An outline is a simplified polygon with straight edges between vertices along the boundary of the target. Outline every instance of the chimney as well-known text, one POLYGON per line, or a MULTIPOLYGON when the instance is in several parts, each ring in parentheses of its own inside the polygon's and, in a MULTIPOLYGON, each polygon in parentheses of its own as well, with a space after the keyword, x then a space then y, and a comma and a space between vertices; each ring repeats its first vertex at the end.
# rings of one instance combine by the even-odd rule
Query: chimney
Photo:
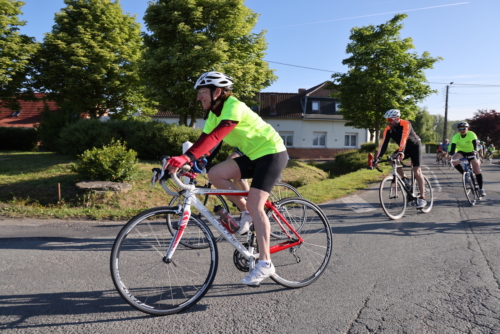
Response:
POLYGON ((307 89, 301 88, 299 90, 298 88, 298 93, 304 93, 306 90, 307 89))

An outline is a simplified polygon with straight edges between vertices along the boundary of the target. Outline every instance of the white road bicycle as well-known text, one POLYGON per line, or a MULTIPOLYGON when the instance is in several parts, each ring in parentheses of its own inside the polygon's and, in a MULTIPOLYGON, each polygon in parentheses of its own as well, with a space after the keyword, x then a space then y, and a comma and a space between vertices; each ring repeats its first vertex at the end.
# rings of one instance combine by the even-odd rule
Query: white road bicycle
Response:
MULTIPOLYGON (((113 282, 120 295, 133 307, 143 312, 154 315, 165 315, 178 313, 194 305, 204 296, 211 286, 216 275, 218 264, 218 248, 211 231, 204 221, 208 221, 235 249, 233 256, 234 265, 241 271, 248 272, 253 268, 259 256, 254 228, 248 233, 244 242, 240 242, 212 213, 196 196, 205 194, 219 195, 248 196, 246 191, 200 188, 190 185, 183 184, 175 174, 163 175, 166 159, 164 159, 162 169, 157 171, 151 182, 159 181, 166 192, 173 196, 179 194, 169 189, 165 180, 170 176, 183 193, 184 199, 182 205, 152 208, 137 215, 124 226, 116 238, 111 253, 110 266, 113 282), (177 230, 172 235, 167 223, 167 216, 177 216, 179 222, 177 230), (190 213, 193 206, 206 220, 202 220, 190 213), (195 243, 200 247, 192 247, 195 243)), ((271 277, 275 282, 289 288, 298 288, 306 286, 317 280, 327 267, 332 253, 332 232, 327 218, 318 206, 303 198, 292 197, 283 199, 275 203, 267 200, 266 209, 271 225, 278 225, 282 232, 281 238, 272 237, 270 249, 273 263, 276 268, 276 274, 271 277)))

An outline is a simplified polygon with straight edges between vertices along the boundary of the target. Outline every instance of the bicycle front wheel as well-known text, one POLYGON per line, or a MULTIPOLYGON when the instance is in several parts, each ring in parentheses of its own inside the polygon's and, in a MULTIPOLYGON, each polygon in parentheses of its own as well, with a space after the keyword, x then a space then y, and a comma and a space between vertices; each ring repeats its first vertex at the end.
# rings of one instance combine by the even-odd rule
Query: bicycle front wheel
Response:
POLYGON ((475 205, 476 203, 477 196, 474 183, 471 177, 470 172, 467 172, 462 175, 464 189, 467 199, 471 205, 475 205))
POLYGON ((406 197, 406 192, 401 181, 393 175, 390 175, 382 180, 379 190, 379 196, 381 205, 384 212, 390 219, 396 220, 402 218, 405 212, 407 204, 406 197))
MULTIPOLYGON (((312 283, 319 278, 326 268, 330 260, 332 251, 332 232, 328 221, 326 217, 319 207, 307 200, 300 198, 286 198, 276 203, 276 207, 295 230, 300 226, 300 235, 305 241, 301 244, 272 254, 272 261, 276 268, 276 274, 271 277, 277 283, 290 288, 298 288, 306 286, 312 283)), ((271 224, 277 224, 279 219, 276 215, 271 215, 271 224)), ((284 240, 279 240, 274 243, 280 243, 284 240)))
POLYGON ((176 216, 175 210, 170 207, 159 207, 144 211, 133 218, 125 225, 119 233, 112 248, 110 263, 111 274, 115 286, 120 295, 132 306, 140 311, 154 315, 162 315, 175 314, 196 304, 206 293, 211 286, 216 274, 218 263, 218 251, 211 232, 202 220, 191 216, 189 223, 191 229, 198 229, 200 234, 204 235, 205 242, 210 247, 195 249, 179 244, 170 263, 165 263, 164 258, 167 250, 172 242, 173 238, 167 225, 167 215, 176 216))
MULTIPOLYGON (((186 239, 184 237, 180 242, 185 246, 193 248, 204 248, 210 246, 207 244, 202 242, 204 235, 199 234, 197 239, 196 235, 200 232, 198 228, 191 229, 189 223, 184 233, 192 236, 186 239)), ((215 206, 220 205, 228 212, 230 211, 226 201, 219 195, 211 195, 201 194, 196 196, 208 210, 213 210, 215 206)), ((211 230, 216 242, 221 240, 223 238, 222 234, 198 212, 196 208, 191 207, 192 210, 191 214, 199 219, 203 220, 205 223, 211 230)), ((167 221, 169 229, 172 234, 173 235, 178 227, 178 220, 167 215, 167 221)), ((180 195, 172 198, 168 206, 178 206, 183 204, 184 196, 180 195)), ((217 219, 221 218, 214 214, 217 219)), ((197 186, 197 188, 205 188, 201 187, 197 186)))
MULTIPOLYGON (((432 189, 430 181, 424 175, 424 188, 425 186, 424 193, 424 197, 427 203, 426 206, 420 209, 422 212, 427 213, 431 211, 433 204, 433 189, 432 189)), ((417 186, 417 196, 420 196, 421 194, 417 186)))

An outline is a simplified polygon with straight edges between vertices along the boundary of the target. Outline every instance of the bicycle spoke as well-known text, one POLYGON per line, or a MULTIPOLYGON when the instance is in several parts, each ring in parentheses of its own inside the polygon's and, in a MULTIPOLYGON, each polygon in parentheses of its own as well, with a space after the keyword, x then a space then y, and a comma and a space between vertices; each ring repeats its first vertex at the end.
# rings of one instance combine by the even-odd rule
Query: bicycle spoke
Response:
MULTIPOLYGON (((316 280, 322 273, 330 260, 332 248, 331 231, 328 221, 318 207, 312 203, 304 199, 296 198, 288 198, 282 200, 277 204, 283 217, 295 228, 297 224, 301 227, 298 232, 304 241, 302 244, 272 254, 272 261, 276 268, 276 275, 271 278, 277 282, 287 287, 296 288, 302 287, 310 284, 316 280)), ((271 221, 271 225, 277 224, 275 215, 271 221)), ((284 239, 279 239, 274 243, 281 243, 284 239)), ((291 232, 290 235, 295 236, 291 232)))
POLYGON ((142 312, 158 315, 163 315, 176 313, 192 306, 205 294, 212 284, 217 268, 217 248, 209 229, 201 220, 195 217, 191 217, 188 223, 193 230, 198 229, 210 247, 195 249, 179 244, 172 258, 172 262, 167 263, 163 260, 166 252, 173 238, 167 226, 166 216, 170 215, 178 220, 178 215, 169 208, 154 208, 141 213, 129 221, 118 235, 112 250, 111 263, 111 269, 113 281, 120 295, 131 305, 142 312))

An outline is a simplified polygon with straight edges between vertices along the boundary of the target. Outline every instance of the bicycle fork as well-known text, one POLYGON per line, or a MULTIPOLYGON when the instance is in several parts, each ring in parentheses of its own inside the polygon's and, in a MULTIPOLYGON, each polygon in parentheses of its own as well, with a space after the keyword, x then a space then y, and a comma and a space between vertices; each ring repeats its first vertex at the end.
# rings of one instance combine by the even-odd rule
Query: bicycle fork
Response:
POLYGON ((168 264, 171 263, 175 265, 172 259, 174 253, 177 248, 180 241, 188 223, 191 215, 190 205, 185 205, 183 213, 179 220, 178 227, 173 237, 173 239, 168 248, 163 259, 164 262, 168 264))

